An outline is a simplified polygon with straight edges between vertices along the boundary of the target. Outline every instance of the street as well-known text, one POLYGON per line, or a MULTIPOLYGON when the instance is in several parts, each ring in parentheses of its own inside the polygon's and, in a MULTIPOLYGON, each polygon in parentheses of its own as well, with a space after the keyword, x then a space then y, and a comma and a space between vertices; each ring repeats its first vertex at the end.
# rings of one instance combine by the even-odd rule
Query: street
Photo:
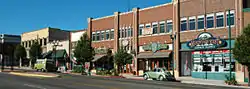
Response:
POLYGON ((0 83, 0 89, 236 89, 234 88, 225 87, 209 86, 201 85, 183 84, 176 82, 171 82, 163 81, 165 82, 159 81, 148 81, 136 80, 120 79, 106 78, 87 76, 82 76, 74 75, 60 74, 62 78, 44 78, 26 77, 11 75, 10 75, 6 73, 0 73, 0 78, 1 76, 0 83))

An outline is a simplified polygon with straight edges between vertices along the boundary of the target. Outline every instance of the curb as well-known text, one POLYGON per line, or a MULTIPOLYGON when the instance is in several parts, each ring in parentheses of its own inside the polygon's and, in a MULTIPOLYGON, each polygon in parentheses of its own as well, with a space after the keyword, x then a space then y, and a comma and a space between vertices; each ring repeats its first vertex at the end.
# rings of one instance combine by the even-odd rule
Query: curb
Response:
POLYGON ((34 77, 41 77, 50 78, 61 77, 58 75, 55 76, 49 75, 35 74, 26 73, 14 72, 9 72, 8 74, 16 75, 21 76, 34 77))
POLYGON ((204 85, 208 85, 215 86, 228 87, 233 88, 231 87, 236 88, 249 88, 250 89, 250 87, 244 86, 240 86, 226 85, 221 85, 208 83, 198 83, 186 81, 181 81, 181 83, 189 84, 193 84, 204 85))

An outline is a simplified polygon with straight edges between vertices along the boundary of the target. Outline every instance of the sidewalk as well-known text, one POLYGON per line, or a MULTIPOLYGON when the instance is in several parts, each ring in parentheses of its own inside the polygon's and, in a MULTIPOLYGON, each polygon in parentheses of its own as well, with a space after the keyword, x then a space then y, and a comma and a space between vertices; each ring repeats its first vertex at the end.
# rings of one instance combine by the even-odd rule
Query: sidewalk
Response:
POLYGON ((181 83, 193 84, 208 85, 219 86, 228 87, 243 88, 250 88, 250 87, 246 86, 239 86, 229 85, 225 84, 224 80, 211 80, 201 79, 189 77, 180 77, 176 79, 182 82, 181 83))

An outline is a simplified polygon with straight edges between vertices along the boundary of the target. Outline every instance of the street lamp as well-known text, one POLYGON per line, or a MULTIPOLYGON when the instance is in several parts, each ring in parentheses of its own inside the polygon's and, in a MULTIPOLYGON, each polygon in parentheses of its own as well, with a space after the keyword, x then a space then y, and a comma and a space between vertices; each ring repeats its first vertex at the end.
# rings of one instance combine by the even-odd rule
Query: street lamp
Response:
POLYGON ((229 72, 230 80, 231 80, 232 73, 231 64, 232 64, 231 61, 232 61, 231 58, 231 19, 230 10, 228 10, 228 15, 227 16, 228 20, 227 18, 228 28, 228 33, 229 47, 229 57, 230 63, 229 64, 230 68, 229 66, 230 70, 229 68, 230 74, 229 72))
POLYGON ((56 63, 56 67, 58 67, 58 62, 56 56, 56 50, 57 46, 61 46, 59 45, 59 41, 58 40, 54 40, 53 42, 52 40, 52 44, 54 56, 53 59, 55 58, 56 63))
POLYGON ((173 76, 175 76, 174 71, 175 67, 174 54, 174 43, 176 36, 175 32, 173 35, 171 32, 170 36, 172 43, 172 60, 173 64, 172 62, 172 68, 173 76))

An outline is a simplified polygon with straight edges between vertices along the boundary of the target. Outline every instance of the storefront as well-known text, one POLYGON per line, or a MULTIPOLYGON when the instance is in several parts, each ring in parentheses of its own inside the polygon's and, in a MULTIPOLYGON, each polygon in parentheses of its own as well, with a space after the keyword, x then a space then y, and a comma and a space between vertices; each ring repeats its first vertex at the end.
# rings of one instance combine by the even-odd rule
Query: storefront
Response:
MULTIPOLYGON (((229 76, 230 65, 229 50, 228 40, 224 40, 219 38, 215 38, 212 34, 206 32, 202 32, 204 33, 199 34, 197 38, 186 43, 182 43, 181 62, 181 75, 184 76, 191 76, 194 78, 212 79, 221 80, 226 80, 226 76, 229 76)), ((231 59, 231 68, 233 76, 235 76, 235 61, 233 57, 231 59)), ((234 45, 234 40, 231 40, 232 45, 234 45)))

